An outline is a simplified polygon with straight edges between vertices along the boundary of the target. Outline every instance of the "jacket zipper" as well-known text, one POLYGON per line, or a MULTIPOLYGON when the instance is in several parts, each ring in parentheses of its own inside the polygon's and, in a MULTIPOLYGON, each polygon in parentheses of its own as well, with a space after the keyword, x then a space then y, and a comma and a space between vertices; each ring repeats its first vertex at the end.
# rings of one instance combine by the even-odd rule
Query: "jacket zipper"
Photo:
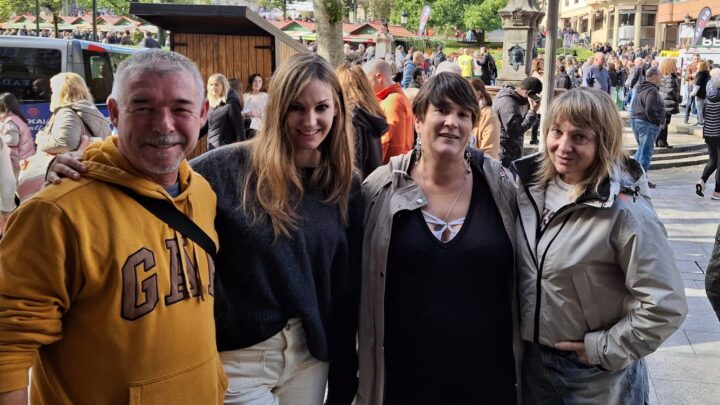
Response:
MULTIPOLYGON (((547 253, 550 249, 550 247, 560 233, 568 221, 571 216, 567 215, 558 231, 549 243, 543 254, 542 260, 538 269, 538 273, 536 277, 536 300, 533 339, 535 343, 539 343, 539 328, 541 297, 541 283, 545 260, 547 253)), ((552 218, 546 227, 546 230, 552 221, 552 218)), ((564 210, 562 208, 556 215, 556 216, 564 210)))

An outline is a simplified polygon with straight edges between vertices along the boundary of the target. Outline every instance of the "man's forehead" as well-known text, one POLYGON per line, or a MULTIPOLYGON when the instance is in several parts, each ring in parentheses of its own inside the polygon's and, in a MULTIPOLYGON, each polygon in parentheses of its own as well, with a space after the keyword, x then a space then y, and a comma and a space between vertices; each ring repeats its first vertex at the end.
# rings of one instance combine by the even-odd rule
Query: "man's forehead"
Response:
POLYGON ((195 99, 197 94, 195 82, 189 73, 181 72, 170 72, 164 73, 148 72, 141 74, 137 74, 132 77, 129 77, 126 84, 127 92, 131 99, 135 96, 144 96, 149 95, 158 96, 158 98, 165 98, 169 97, 176 98, 188 98, 195 99))

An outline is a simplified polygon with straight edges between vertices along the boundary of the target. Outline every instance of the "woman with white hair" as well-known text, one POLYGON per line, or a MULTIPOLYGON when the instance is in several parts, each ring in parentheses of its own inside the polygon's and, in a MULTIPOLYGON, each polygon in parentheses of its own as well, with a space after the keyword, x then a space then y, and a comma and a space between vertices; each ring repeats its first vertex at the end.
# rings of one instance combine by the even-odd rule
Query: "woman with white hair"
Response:
POLYGON ((622 144, 623 123, 611 97, 604 91, 584 87, 567 91, 551 104, 543 130, 545 148, 542 152, 514 161, 513 166, 518 178, 518 250, 517 263, 522 338, 525 343, 522 384, 525 403, 536 404, 560 403, 643 404, 648 402, 648 375, 643 358, 656 350, 681 324, 688 311, 683 284, 663 227, 650 202, 646 175, 638 163, 628 157, 622 144))

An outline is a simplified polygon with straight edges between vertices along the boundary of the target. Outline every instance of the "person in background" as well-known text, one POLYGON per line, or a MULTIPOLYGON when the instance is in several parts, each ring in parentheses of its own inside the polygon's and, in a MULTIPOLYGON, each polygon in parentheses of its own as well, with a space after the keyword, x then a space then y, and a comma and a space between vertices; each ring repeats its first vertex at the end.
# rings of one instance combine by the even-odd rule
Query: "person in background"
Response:
POLYGON ((610 94, 610 78, 607 69, 604 67, 605 63, 605 54, 601 52, 597 52, 592 60, 590 65, 587 68, 583 68, 583 79, 582 86, 597 88, 602 90, 610 94))
POLYGON ((22 113, 18 100, 12 93, 4 93, 0 95, 0 136, 4 141, 4 147, 7 148, 11 161, 11 165, 16 181, 20 168, 20 161, 27 159, 35 153, 35 145, 26 119, 22 113))
POLYGON ((477 120, 479 108, 473 89, 461 75, 445 72, 433 76, 420 90, 413 103, 415 126, 419 135, 417 147, 409 153, 391 158, 390 163, 377 169, 363 183, 363 197, 367 210, 362 248, 362 287, 358 341, 359 373, 358 405, 401 404, 465 404, 481 398, 483 403, 514 405, 517 399, 516 354, 513 343, 516 330, 513 260, 515 248, 515 188, 511 174, 492 158, 469 146, 472 128, 477 120), (458 361, 458 343, 472 341, 462 347, 462 361, 458 361))
POLYGON ((622 144, 623 122, 613 102, 605 91, 591 88, 577 88, 562 94, 550 105, 543 129, 544 151, 513 162, 513 168, 518 180, 517 264, 522 338, 524 342, 522 374, 523 399, 527 404, 551 404, 570 403, 642 405, 649 402, 649 383, 644 357, 652 353, 681 326, 688 310, 683 282, 664 228, 652 207, 645 173, 638 163, 627 156, 622 144))
MULTIPOLYGON (((531 76, 538 79, 542 82, 543 78, 544 66, 544 61, 542 57, 538 57, 532 60, 532 69, 531 76)), ((541 116, 539 113, 531 129, 531 136, 530 145, 538 145, 539 143, 538 133, 541 120, 541 116)))
POLYGON ((36 135, 35 142, 37 146, 37 152, 29 158, 29 162, 20 172, 18 178, 18 192, 22 202, 40 190, 44 182, 47 165, 52 157, 58 154, 80 149, 82 136, 93 137, 104 139, 111 134, 109 122, 96 107, 91 94, 83 78, 76 73, 64 72, 53 76, 50 80, 50 85, 52 92, 50 106, 52 114, 43 130, 36 135))
POLYGON ((473 75, 473 64, 474 60, 472 54, 472 50, 469 48, 465 48, 461 54, 457 59, 457 63, 461 69, 461 76, 470 79, 473 75))
POLYGON ((395 49, 395 62, 396 72, 402 72, 404 63, 406 56, 403 45, 398 45, 395 49))
POLYGON ((371 86, 362 69, 359 65, 345 63, 337 68, 336 72, 341 86, 346 94, 348 106, 351 109, 355 140, 355 167, 361 171, 362 177, 366 177, 382 164, 382 153, 381 136, 387 132, 388 126, 382 109, 376 98, 371 86))
POLYGON ((254 73, 248 78, 247 91, 243 97, 243 102, 244 106, 243 113, 243 117, 250 120, 250 124, 246 126, 247 130, 246 135, 247 139, 253 138, 264 123, 264 115, 268 100, 268 94, 263 91, 263 79, 258 73, 254 73))
POLYGON ((695 186, 697 195, 703 197, 705 186, 711 175, 715 172, 715 187, 711 197, 714 200, 720 200, 720 170, 718 170, 718 164, 720 160, 720 68, 714 68, 711 72, 711 77, 706 86, 706 99, 703 111, 705 119, 703 129, 703 137, 707 145, 709 158, 704 168, 700 179, 695 186))
POLYGON ((422 51, 415 51, 412 55, 411 60, 406 61, 403 70, 403 77, 401 85, 403 89, 408 87, 412 79, 412 74, 416 68, 423 68, 425 58, 422 51))
POLYGON ((412 149, 414 141, 413 116, 410 102, 403 92, 400 84, 393 82, 390 73, 390 68, 386 61, 374 60, 362 67, 373 89, 383 111, 388 125, 388 132, 381 138, 382 146, 383 165, 387 163, 390 157, 406 153, 412 149))
POLYGON ((481 67, 481 79, 485 85, 494 85, 497 74, 497 69, 495 61, 488 51, 487 47, 480 47, 480 58, 477 60, 481 67))
POLYGON ((695 75, 695 85, 693 89, 697 113, 697 122, 696 127, 702 127, 704 123, 703 109, 706 99, 706 87, 710 79, 709 67, 706 61, 699 61, 697 64, 697 71, 695 75))
POLYGON ((668 126, 671 120, 672 115, 679 113, 679 106, 681 99, 681 86, 680 79, 677 74, 676 67, 676 60, 673 58, 667 58, 662 63, 660 69, 662 76, 661 82, 659 90, 664 104, 665 112, 665 121, 655 143, 655 147, 673 148, 667 143, 668 130, 668 126))
POLYGON ((472 131, 472 135, 470 141, 471 146, 482 150, 493 159, 498 160, 500 149, 500 124, 498 119, 492 110, 492 98, 487 91, 484 83, 479 79, 472 79, 470 82, 474 90, 479 102, 479 109, 478 119, 472 131))
POLYGON ((393 40, 393 36, 389 32, 389 30, 387 22, 383 22, 380 31, 376 32, 374 36, 375 48, 374 57, 381 59, 386 59, 386 55, 391 52, 391 48, 393 40))
POLYGON ((558 67, 558 71, 555 80, 555 88, 562 88, 568 90, 572 88, 572 83, 571 79, 566 71, 566 67, 561 64, 558 67))
POLYGON ((715 243, 708 266, 706 270, 705 281, 705 288, 707 296, 719 320, 720 320, 720 226, 719 224, 715 239, 715 243))
POLYGON ((697 66, 701 59, 699 54, 694 54, 690 63, 686 66, 685 71, 685 75, 688 98, 685 104, 686 109, 684 122, 685 124, 689 123, 689 118, 691 113, 693 113, 696 108, 695 105, 695 97, 691 95, 694 90, 695 81, 695 77, 697 70, 697 66))
POLYGON ((632 93, 637 91, 637 87, 645 80, 645 75, 643 65, 644 60, 638 57, 634 59, 633 65, 627 78, 625 82, 626 92, 625 103, 624 103, 626 107, 630 107, 632 95, 632 93))
POLYGON ((13 173, 13 169, 9 147, 6 145, 4 137, 0 137, 0 241, 2 238, 6 222, 16 207, 15 194, 17 184, 17 180, 13 173))
MULTIPOLYGON (((629 115, 631 125, 638 147, 634 157, 639 162, 646 173, 649 171, 651 161, 654 151, 655 141, 660 132, 661 127, 665 124, 665 111, 663 99, 659 91, 659 87, 662 78, 659 70, 652 68, 646 72, 645 81, 638 86, 636 90, 636 96, 632 106, 632 111, 629 115)), ((649 188, 655 188, 655 184, 648 181, 649 188)))
POLYGON ((161 48, 160 44, 154 39, 152 35, 149 31, 145 31, 143 39, 139 45, 140 48, 161 48))
POLYGON ((517 88, 509 86, 503 87, 498 93, 492 106, 493 113, 499 117, 501 133, 501 148, 499 157, 504 167, 510 167, 511 162, 523 156, 524 133, 530 129, 537 119, 537 112, 540 106, 540 101, 531 100, 530 96, 539 96, 542 91, 542 83, 539 79, 532 77, 524 78, 517 88))
POLYGON ((207 132, 208 140, 208 150, 210 150, 239 141, 245 140, 245 133, 244 122, 242 114, 243 107, 239 97, 235 91, 231 88, 229 83, 225 76, 219 73, 215 73, 208 78, 207 85, 207 97, 210 107, 206 125, 203 129, 207 132))

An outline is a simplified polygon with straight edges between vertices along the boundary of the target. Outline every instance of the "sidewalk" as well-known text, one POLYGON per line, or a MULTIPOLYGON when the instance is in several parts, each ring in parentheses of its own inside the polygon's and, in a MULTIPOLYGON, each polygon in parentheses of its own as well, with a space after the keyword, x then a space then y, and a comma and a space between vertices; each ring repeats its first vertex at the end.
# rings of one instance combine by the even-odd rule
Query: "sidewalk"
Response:
POLYGON ((703 166, 688 167, 651 171, 653 180, 659 185, 652 192, 654 208, 665 225, 678 267, 682 273, 690 311, 684 324, 658 351, 646 358, 651 379, 650 394, 651 404, 673 404, 701 405, 720 404, 720 329, 720 324, 707 299, 704 288, 704 274, 713 248, 714 238, 720 219, 720 201, 714 201, 709 198, 715 182, 711 179, 706 188, 705 199, 695 195, 694 184, 699 178, 703 166))

